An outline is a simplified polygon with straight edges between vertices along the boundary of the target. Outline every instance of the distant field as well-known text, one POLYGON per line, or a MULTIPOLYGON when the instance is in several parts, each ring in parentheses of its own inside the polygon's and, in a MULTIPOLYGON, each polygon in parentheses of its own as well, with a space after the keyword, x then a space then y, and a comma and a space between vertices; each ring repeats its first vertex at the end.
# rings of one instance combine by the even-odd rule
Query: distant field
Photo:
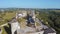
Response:
POLYGON ((9 21, 14 17, 15 17, 16 13, 15 12, 9 13, 5 12, 7 13, 1 14, 0 13, 1 22, 0 20, 0 25, 1 25, 8 22, 9 21))
POLYGON ((6 13, 3 18, 3 19, 7 19, 8 20, 14 17, 15 17, 16 14, 14 13, 6 13))

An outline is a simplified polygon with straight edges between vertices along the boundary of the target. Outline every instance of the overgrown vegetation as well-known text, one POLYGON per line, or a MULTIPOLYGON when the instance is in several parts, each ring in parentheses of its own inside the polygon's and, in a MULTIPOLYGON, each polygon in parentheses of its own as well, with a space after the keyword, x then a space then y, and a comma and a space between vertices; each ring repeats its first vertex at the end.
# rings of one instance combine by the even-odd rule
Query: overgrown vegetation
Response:
POLYGON ((36 16, 40 19, 43 20, 43 24, 47 25, 53 28, 57 31, 57 34, 60 34, 60 9, 59 11, 57 10, 51 10, 45 11, 47 10, 42 11, 44 10, 40 11, 41 10, 37 11, 40 13, 36 16))
POLYGON ((14 17, 15 17, 16 13, 12 11, 13 12, 4 12, 3 14, 3 11, 0 15, 0 25, 4 24, 8 22, 14 17))
MULTIPOLYGON (((7 23, 12 20, 12 17, 13 19, 16 15, 16 12, 14 11, 6 11, 2 12, 0 11, 1 12, 0 15, 0 26, 6 23, 7 23)), ((5 26, 1 27, 2 31, 2 34, 11 34, 10 28, 8 24, 7 26, 5 26)))

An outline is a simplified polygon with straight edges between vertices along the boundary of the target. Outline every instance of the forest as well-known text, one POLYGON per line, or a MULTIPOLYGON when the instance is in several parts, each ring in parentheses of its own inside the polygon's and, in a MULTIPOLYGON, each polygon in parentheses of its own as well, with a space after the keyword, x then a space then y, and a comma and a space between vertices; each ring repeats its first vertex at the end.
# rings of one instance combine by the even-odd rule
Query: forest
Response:
POLYGON ((43 20, 43 24, 44 24, 55 29, 57 33, 58 34, 60 34, 60 10, 57 9, 56 11, 56 9, 52 10, 45 9, 43 10, 35 10, 37 11, 34 13, 39 14, 36 16, 40 19, 43 20), (38 11, 38 13, 37 12, 38 11))

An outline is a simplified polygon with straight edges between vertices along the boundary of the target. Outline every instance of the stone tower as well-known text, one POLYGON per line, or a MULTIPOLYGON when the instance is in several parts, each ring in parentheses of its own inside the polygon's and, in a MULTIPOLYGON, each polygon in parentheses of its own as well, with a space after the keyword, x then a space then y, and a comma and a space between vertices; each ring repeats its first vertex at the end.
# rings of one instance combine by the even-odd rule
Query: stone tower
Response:
POLYGON ((17 20, 15 19, 14 19, 10 22, 11 26, 11 30, 12 34, 17 34, 17 30, 20 29, 20 26, 17 20))

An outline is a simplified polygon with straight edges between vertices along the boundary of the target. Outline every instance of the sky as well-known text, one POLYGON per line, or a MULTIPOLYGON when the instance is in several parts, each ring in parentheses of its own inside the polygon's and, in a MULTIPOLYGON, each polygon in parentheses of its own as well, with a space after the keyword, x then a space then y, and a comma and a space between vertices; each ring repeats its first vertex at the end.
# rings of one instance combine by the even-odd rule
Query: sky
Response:
POLYGON ((0 0, 0 8, 13 8, 11 7, 18 8, 60 8, 60 0, 0 0))

